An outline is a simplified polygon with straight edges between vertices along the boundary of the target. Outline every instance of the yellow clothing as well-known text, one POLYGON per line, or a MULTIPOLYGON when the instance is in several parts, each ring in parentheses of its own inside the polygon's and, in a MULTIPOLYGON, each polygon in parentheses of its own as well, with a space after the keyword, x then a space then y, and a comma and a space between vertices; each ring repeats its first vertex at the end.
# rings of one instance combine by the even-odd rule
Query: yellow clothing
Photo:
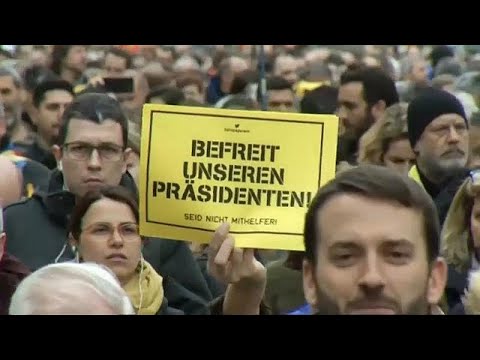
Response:
POLYGON ((157 314, 162 304, 164 296, 163 283, 163 279, 153 268, 149 263, 142 259, 141 264, 136 271, 136 275, 123 287, 133 305, 135 310, 138 315, 153 315, 157 314))

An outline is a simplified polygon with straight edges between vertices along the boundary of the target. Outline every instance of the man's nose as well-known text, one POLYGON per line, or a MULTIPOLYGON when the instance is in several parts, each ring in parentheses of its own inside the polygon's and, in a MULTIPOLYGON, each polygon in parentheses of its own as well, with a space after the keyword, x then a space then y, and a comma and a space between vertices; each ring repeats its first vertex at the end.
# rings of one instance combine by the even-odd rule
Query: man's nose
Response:
POLYGON ((382 289, 385 285, 385 281, 381 270, 378 257, 373 255, 366 259, 365 263, 363 267, 363 272, 359 280, 359 285, 363 290, 368 291, 378 291, 382 289))
POLYGON ((88 167, 92 169, 96 169, 101 168, 101 161, 100 156, 97 150, 98 149, 93 149, 90 155, 88 162, 88 167))

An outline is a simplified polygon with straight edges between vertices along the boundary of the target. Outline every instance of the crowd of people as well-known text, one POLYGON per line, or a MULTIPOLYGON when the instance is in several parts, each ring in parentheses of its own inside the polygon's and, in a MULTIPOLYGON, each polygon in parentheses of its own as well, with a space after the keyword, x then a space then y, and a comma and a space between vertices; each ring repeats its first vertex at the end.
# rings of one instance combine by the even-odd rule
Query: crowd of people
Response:
POLYGON ((0 205, 4 212, 0 222, 0 314, 345 314, 480 314, 480 50, 472 45, 365 45, 351 46, 293 45, 229 45, 20 45, 0 47, 0 205), (316 114, 337 114, 339 121, 336 177, 320 189, 309 206, 304 225, 304 252, 238 248, 226 222, 217 228, 210 243, 201 245, 193 239, 177 240, 140 237, 138 194, 142 108, 145 103, 316 114))

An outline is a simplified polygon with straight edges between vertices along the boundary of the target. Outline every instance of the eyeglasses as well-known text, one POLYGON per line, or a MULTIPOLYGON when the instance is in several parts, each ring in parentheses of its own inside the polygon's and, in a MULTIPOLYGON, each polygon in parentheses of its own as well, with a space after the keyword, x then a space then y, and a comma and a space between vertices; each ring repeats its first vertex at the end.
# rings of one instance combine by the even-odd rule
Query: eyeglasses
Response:
POLYGON ((68 143, 63 145, 63 147, 66 151, 69 157, 74 160, 81 161, 85 161, 91 158, 92 150, 96 150, 102 160, 115 162, 121 160, 123 155, 123 150, 120 146, 112 144, 101 144, 97 146, 91 145, 91 144, 75 142, 76 143, 68 143))
POLYGON ((140 236, 139 233, 139 228, 137 224, 133 223, 126 223, 120 224, 116 227, 111 224, 107 223, 96 223, 86 227, 81 231, 92 237, 94 237, 101 241, 107 241, 113 238, 115 230, 125 242, 134 241, 138 240, 140 236))

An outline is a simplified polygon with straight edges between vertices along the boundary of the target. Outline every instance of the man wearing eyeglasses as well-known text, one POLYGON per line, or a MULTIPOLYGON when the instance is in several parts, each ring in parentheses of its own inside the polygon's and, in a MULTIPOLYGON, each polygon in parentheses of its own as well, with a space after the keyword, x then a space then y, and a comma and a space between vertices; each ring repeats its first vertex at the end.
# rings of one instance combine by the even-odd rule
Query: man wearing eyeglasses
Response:
MULTIPOLYGON (((58 164, 58 169, 53 171, 50 179, 48 193, 37 192, 30 199, 10 206, 5 209, 5 228, 8 238, 7 250, 27 265, 32 271, 51 263, 71 260, 75 257, 67 241, 67 225, 77 197, 81 197, 89 191, 108 185, 122 185, 138 195, 133 179, 127 172, 127 158, 131 150, 127 148, 128 128, 128 121, 118 102, 107 95, 96 93, 89 93, 78 96, 64 112, 57 142, 52 149, 58 164)), ((195 306, 211 301, 211 296, 208 287, 186 243, 157 239, 147 242, 144 248, 144 256, 161 275, 180 284, 184 295, 176 298, 184 303, 175 306, 175 298, 170 295, 169 300, 176 308, 182 308, 188 301, 195 306)))

